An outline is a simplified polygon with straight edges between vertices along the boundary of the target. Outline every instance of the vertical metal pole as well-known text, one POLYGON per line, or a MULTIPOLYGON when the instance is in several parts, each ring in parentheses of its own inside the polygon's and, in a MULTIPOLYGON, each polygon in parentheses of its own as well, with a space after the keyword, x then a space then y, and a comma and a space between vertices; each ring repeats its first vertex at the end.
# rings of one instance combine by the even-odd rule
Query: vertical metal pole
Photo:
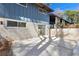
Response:
POLYGON ((57 31, 57 17, 55 17, 55 26, 56 32, 55 36, 57 37, 58 36, 57 31))
POLYGON ((50 27, 51 25, 49 23, 49 39, 51 39, 51 31, 50 27))

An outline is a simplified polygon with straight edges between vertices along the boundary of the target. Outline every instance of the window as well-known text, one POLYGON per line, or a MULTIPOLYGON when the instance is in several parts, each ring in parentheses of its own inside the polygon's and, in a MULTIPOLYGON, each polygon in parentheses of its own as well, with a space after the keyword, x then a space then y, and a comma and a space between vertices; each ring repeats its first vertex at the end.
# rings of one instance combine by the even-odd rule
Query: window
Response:
POLYGON ((7 21, 7 26, 16 27, 17 27, 17 22, 13 21, 7 21))
POLYGON ((10 27, 26 27, 26 23, 22 22, 11 21, 7 21, 7 26, 10 27))
POLYGON ((18 27, 26 27, 26 23, 19 22, 18 25, 18 27))

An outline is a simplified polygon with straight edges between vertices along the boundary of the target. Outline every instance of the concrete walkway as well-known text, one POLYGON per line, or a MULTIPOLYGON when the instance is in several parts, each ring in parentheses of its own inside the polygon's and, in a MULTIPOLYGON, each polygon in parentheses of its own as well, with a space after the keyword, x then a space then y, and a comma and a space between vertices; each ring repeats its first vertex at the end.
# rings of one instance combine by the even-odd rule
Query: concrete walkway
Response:
POLYGON ((63 56, 72 55, 73 53, 72 47, 71 49, 69 46, 69 48, 66 46, 65 46, 63 41, 60 41, 60 38, 53 37, 53 38, 49 40, 48 38, 46 39, 42 39, 42 40, 38 38, 35 38, 28 40, 23 41, 25 40, 22 41, 18 41, 14 42, 12 49, 13 49, 13 54, 17 56, 63 56))
POLYGON ((78 31, 79 33, 79 29, 65 29, 60 31, 63 32, 61 33, 63 34, 58 37, 52 37, 52 39, 46 38, 41 38, 43 39, 37 38, 36 38, 25 40, 18 40, 14 41, 12 48, 13 50, 13 54, 16 56, 66 56, 79 55, 79 42, 78 44, 79 39, 78 41, 79 38, 78 33, 79 35, 78 31))

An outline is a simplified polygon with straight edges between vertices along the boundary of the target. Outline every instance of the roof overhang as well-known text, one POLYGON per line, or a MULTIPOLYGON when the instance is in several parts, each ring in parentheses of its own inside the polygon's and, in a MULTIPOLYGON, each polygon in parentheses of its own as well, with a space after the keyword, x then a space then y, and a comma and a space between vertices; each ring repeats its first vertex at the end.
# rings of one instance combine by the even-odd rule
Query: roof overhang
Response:
POLYGON ((53 12, 55 10, 53 10, 47 5, 43 3, 35 3, 37 6, 46 10, 49 12, 53 12))
POLYGON ((64 19, 62 17, 57 14, 53 12, 49 12, 51 13, 47 13, 51 16, 54 16, 59 18, 62 19, 64 19))
POLYGON ((47 13, 51 16, 52 16, 60 18, 60 20, 63 20, 71 24, 74 24, 72 22, 65 19, 57 14, 53 12, 49 12, 51 13, 47 13))

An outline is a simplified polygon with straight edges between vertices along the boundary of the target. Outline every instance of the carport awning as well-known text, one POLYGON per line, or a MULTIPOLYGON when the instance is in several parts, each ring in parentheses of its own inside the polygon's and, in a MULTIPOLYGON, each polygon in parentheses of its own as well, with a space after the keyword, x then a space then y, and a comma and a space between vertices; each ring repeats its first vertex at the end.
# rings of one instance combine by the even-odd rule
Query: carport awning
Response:
POLYGON ((49 15, 52 15, 58 17, 63 20, 71 24, 72 23, 74 23, 70 20, 67 20, 67 17, 65 17, 61 16, 54 12, 50 12, 49 15))

